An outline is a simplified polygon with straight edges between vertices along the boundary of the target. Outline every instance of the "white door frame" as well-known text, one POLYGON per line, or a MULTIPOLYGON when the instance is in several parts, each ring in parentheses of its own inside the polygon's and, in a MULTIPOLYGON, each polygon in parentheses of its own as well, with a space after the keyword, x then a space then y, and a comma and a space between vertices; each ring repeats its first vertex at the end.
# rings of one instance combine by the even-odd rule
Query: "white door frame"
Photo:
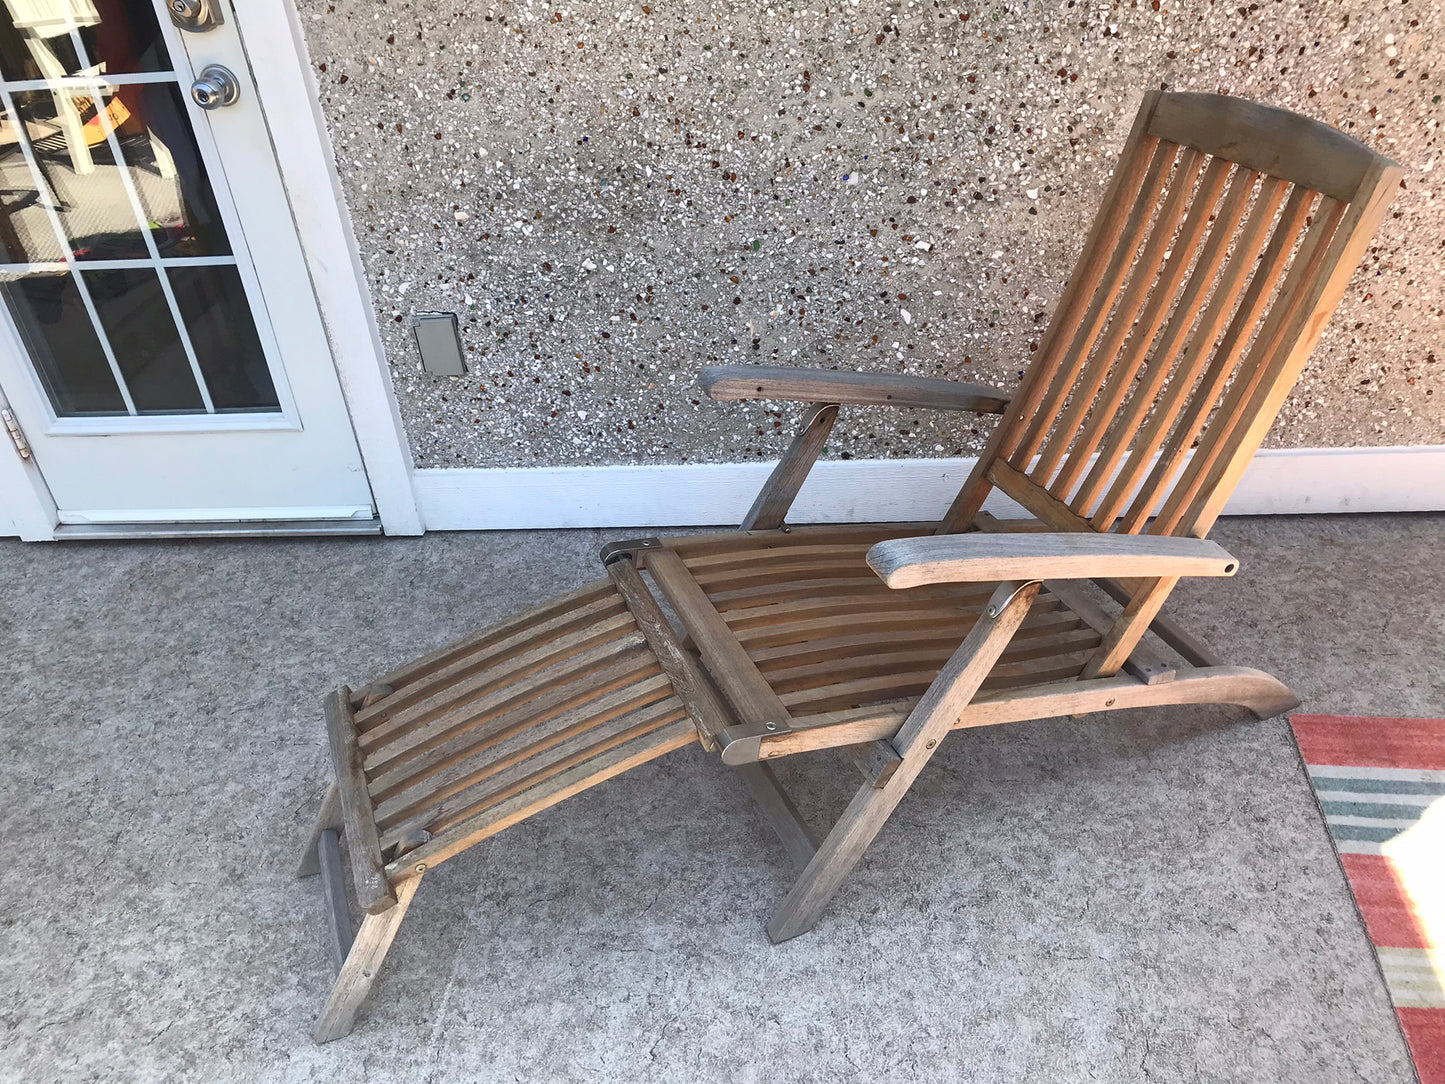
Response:
POLYGON ((376 321, 375 310, 349 220, 320 103, 320 93, 309 64, 296 11, 290 0, 246 0, 231 7, 247 55, 325 328, 361 455, 384 531, 390 535, 417 535, 424 530, 412 481, 413 464, 376 321), (271 124, 271 118, 285 118, 285 124, 271 124))
MULTIPOLYGON (((364 467, 383 528, 389 535, 416 535, 424 531, 412 482, 413 466, 356 243, 348 219, 316 85, 309 66, 295 9, 289 0, 250 0, 228 7, 245 50, 277 163, 364 467)), ((13 450, 0 444, 0 535, 37 541, 53 539, 58 521, 55 504, 33 459, 22 460, 13 450)))
MULTIPOLYGON (((41 541, 53 539, 59 516, 57 508, 33 458, 22 458, 11 445, 10 436, 0 428, 0 480, 0 538, 17 536, 26 541, 41 541)), ((10 405, 0 388, 0 409, 8 410, 10 405)))

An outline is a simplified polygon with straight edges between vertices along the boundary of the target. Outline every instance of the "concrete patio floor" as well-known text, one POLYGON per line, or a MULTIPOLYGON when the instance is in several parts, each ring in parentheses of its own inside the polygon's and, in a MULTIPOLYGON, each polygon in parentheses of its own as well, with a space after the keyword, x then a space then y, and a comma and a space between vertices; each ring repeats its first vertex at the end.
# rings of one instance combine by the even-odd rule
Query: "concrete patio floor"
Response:
MULTIPOLYGON (((1381 980, 1282 718, 1259 722, 1218 707, 1139 711, 959 733, 947 742, 814 933, 778 947, 768 944, 761 924, 790 881, 783 853, 736 780, 695 747, 645 766, 508 831, 428 875, 353 1036, 320 1048, 307 1035, 329 985, 318 884, 292 878, 295 853, 329 774, 319 699, 341 680, 353 684, 520 607, 599 575, 600 541, 645 531, 569 531, 372 540, 0 545, 0 655, 7 675, 0 710, 0 838, 6 872, 0 898, 0 1077, 7 1081, 369 1081, 552 1080, 1409 1081, 1413 1075, 1381 980)), ((1445 621, 1438 584, 1445 515, 1224 520, 1214 535, 1244 562, 1236 580, 1185 583, 1174 606, 1231 661, 1269 668, 1301 692, 1304 712, 1445 716, 1445 621)), ((830 753, 784 772, 807 813, 830 815, 856 785, 830 753)))

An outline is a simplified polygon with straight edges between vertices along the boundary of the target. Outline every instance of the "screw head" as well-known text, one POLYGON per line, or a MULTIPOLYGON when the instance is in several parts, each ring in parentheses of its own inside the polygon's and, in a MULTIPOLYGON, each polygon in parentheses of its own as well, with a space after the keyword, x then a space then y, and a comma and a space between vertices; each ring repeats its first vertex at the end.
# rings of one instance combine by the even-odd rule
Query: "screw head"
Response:
POLYGON ((925 744, 925 749, 931 750, 936 747, 937 743, 937 739, 929 739, 925 744))
POLYGON ((1105 707, 1112 707, 1116 702, 1116 698, 1110 698, 1105 701, 1105 707))
POLYGON ((776 731, 778 724, 772 721, 765 722, 766 729, 770 731, 776 731))
POLYGON ((424 873, 427 869, 426 863, 418 863, 414 868, 416 873, 420 874, 424 873))

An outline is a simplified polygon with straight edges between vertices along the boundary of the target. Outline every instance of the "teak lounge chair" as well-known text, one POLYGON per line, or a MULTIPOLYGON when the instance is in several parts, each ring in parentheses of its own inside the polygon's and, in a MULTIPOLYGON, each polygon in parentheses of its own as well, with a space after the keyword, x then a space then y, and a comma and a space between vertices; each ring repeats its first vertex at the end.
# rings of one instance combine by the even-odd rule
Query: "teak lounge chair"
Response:
POLYGON ((1232 576, 1237 560, 1205 537, 1280 409, 1401 181, 1396 165, 1322 123, 1231 97, 1151 92, 1145 98, 1078 263, 1021 387, 1011 396, 978 386, 909 377, 747 366, 707 369, 701 382, 713 399, 785 399, 813 404, 797 437, 736 532, 612 543, 602 551, 607 577, 395 670, 355 693, 344 687, 326 700, 334 778, 303 856, 301 874, 322 871, 338 977, 314 1035, 321 1042, 347 1034, 425 871, 508 827, 630 768, 697 741, 739 771, 802 873, 766 927, 775 942, 807 932, 946 735, 954 729, 1142 706, 1224 702, 1268 718, 1296 704, 1289 688, 1258 669, 1225 665, 1160 611, 1181 576, 1232 576), (991 439, 941 523, 789 528, 783 520, 843 403, 1002 413, 991 439), (829 834, 819 839, 778 786, 769 759, 844 746, 863 775, 859 790, 829 834), (337 839, 343 837, 364 922, 352 939, 337 839), (980 511, 995 487, 1035 519, 999 521, 980 511))

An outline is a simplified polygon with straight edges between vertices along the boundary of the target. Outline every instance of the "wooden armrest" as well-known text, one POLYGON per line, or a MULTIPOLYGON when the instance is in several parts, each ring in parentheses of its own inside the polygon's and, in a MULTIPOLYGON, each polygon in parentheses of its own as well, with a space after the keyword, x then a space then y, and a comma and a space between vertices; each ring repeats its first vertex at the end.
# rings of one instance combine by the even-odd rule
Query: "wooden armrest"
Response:
POLYGON ((939 535, 893 539, 875 544, 867 554, 868 563, 890 588, 905 588, 934 583, 1121 577, 1233 576, 1239 562, 1218 544, 1205 539, 1163 536, 1069 533, 1030 533, 1014 535, 987 534, 939 535))
POLYGON ((757 365, 728 365, 704 368, 699 378, 702 388, 709 397, 718 400, 765 399, 844 404, 872 404, 1001 414, 1010 398, 1008 394, 983 385, 911 376, 757 365))

